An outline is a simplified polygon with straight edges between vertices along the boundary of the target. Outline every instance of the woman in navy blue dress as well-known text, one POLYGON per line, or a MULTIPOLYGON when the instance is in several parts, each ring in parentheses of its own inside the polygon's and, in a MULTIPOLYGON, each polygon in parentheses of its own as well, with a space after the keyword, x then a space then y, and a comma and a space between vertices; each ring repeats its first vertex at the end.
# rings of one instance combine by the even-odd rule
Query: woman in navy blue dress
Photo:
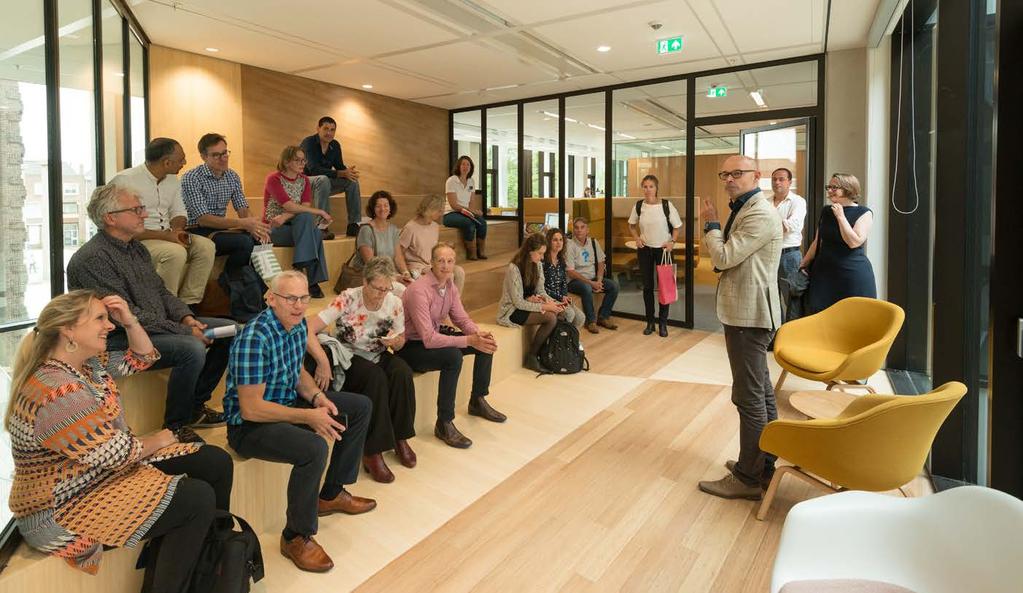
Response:
POLYGON ((860 184, 856 177, 849 174, 835 173, 826 187, 828 197, 831 203, 822 213, 816 236, 800 265, 809 275, 810 281, 807 295, 806 314, 816 313, 847 297, 858 296, 876 298, 876 286, 872 267, 863 249, 873 221, 873 214, 869 208, 856 204, 860 198, 860 184))

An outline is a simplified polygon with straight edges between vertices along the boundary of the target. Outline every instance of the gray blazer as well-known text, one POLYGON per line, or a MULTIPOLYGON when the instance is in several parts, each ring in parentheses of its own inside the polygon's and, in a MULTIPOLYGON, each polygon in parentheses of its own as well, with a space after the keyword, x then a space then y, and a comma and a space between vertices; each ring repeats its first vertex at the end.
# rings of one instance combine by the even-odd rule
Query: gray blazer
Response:
POLYGON ((711 258, 713 265, 721 271, 717 290, 716 309, 719 320, 724 324, 733 326, 777 329, 782 322, 777 277, 777 271, 781 254, 783 233, 781 220, 766 194, 760 192, 749 199, 735 216, 727 242, 721 230, 712 230, 704 235, 703 244, 705 251, 711 258))

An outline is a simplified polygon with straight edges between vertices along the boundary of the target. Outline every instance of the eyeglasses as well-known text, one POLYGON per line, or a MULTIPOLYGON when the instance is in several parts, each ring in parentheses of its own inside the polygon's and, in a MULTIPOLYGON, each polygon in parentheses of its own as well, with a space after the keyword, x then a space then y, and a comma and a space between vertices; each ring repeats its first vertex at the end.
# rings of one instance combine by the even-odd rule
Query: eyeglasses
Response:
POLYGON ((366 284, 375 291, 380 293, 384 293, 392 291, 392 285, 388 285, 382 288, 374 285, 370 283, 366 284))
POLYGON ((833 190, 835 191, 843 189, 841 186, 835 185, 826 185, 823 187, 827 190, 833 190))
POLYGON ((297 158, 291 159, 294 161, 292 162, 301 163, 306 163, 307 161, 307 159, 303 157, 301 158, 297 158))
POLYGON ((138 216, 142 216, 147 210, 145 205, 142 205, 130 208, 126 208, 110 211, 106 214, 114 214, 126 212, 131 212, 138 216))
POLYGON ((227 158, 231 154, 231 150, 226 150, 222 152, 211 153, 207 153, 207 156, 211 158, 218 159, 227 158))
POLYGON ((733 179, 737 179, 741 177, 747 173, 755 172, 757 170, 733 170, 731 171, 722 171, 718 173, 719 179, 724 180, 733 179))
POLYGON ((304 304, 310 303, 311 295, 308 294, 300 296, 287 295, 283 295, 275 292, 272 293, 278 297, 279 297, 287 302, 288 304, 293 306, 299 303, 304 304))

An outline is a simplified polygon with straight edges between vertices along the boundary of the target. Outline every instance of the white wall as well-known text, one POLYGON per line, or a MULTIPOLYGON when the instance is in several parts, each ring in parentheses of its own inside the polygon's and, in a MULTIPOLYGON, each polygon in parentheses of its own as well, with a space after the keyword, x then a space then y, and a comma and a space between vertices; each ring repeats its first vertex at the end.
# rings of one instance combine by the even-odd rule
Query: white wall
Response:
POLYGON ((872 263, 877 280, 878 298, 886 299, 888 231, 889 168, 890 100, 890 36, 885 36, 877 48, 867 49, 867 103, 866 176, 869 182, 864 187, 875 221, 866 249, 868 257, 872 263))

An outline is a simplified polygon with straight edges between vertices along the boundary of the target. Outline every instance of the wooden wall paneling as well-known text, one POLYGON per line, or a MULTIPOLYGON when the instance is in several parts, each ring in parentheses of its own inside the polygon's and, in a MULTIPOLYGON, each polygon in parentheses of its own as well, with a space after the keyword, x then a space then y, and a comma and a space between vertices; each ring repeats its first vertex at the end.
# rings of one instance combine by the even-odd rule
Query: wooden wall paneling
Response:
POLYGON ((360 184, 364 196, 382 188, 397 194, 443 193, 448 168, 447 155, 448 116, 446 110, 254 67, 242 65, 241 69, 242 109, 245 132, 245 174, 243 181, 247 195, 261 195, 266 175, 272 171, 283 147, 297 143, 316 131, 316 122, 322 115, 329 115, 338 121, 338 139, 341 143, 345 164, 357 166, 361 173, 360 184))
POLYGON ((231 153, 230 166, 245 180, 244 139, 242 117, 241 68, 239 64, 160 46, 154 45, 150 47, 150 128, 152 137, 168 137, 178 140, 184 149, 187 161, 182 173, 202 163, 196 147, 200 135, 209 132, 217 132, 226 136, 231 153))

